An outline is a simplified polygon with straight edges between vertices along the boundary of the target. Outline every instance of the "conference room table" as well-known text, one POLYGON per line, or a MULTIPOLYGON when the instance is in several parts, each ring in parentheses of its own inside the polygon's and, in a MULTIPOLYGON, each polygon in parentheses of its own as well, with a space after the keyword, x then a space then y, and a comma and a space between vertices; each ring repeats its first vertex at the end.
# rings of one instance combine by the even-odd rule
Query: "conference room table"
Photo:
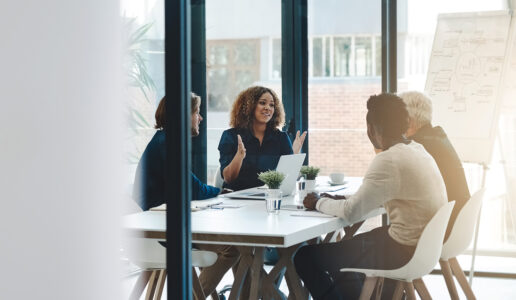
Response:
MULTIPOLYGON (((358 228, 360 224, 350 224, 340 218, 330 216, 314 211, 293 210, 281 209, 277 215, 267 213, 265 200, 252 200, 232 199, 220 197, 205 201, 213 205, 200 206, 201 201, 192 201, 192 208, 191 221, 192 244, 214 244, 233 245, 239 250, 241 257, 237 267, 229 299, 238 299, 246 277, 250 275, 250 286, 249 299, 272 299, 284 299, 283 295, 279 290, 275 282, 283 270, 289 292, 288 299, 308 299, 308 292, 303 286, 295 270, 293 259, 295 252, 305 243, 324 243, 343 238, 343 228, 347 227, 348 239, 358 228), (268 274, 263 268, 265 247, 275 247, 278 251, 279 259, 268 274), (199 205, 199 209, 194 208, 199 205)), ((128 215, 122 219, 125 232, 132 235, 154 239, 166 239, 166 211, 155 210, 128 215)), ((362 179, 358 177, 347 177, 345 186, 329 186, 326 176, 318 179, 316 191, 343 195, 353 195, 360 186, 362 179)), ((296 195, 282 199, 282 207, 286 209, 290 205, 300 205, 303 200, 296 195)), ((384 211, 381 207, 367 214, 362 220, 381 215, 384 211)))

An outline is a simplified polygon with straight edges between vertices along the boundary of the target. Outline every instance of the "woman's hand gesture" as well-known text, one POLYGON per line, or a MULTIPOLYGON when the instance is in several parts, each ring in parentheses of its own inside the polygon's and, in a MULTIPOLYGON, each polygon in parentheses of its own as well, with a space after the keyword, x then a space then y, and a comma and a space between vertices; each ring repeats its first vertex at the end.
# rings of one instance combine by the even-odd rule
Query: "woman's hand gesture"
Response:
POLYGON ((236 155, 240 157, 239 158, 243 160, 245 158, 246 154, 246 149, 243 143, 240 135, 237 135, 238 145, 238 147, 236 155))
POLYGON ((307 131, 303 132, 303 133, 301 136, 299 129, 296 134, 296 137, 292 145, 293 153, 296 154, 300 153, 301 149, 307 134, 307 131))

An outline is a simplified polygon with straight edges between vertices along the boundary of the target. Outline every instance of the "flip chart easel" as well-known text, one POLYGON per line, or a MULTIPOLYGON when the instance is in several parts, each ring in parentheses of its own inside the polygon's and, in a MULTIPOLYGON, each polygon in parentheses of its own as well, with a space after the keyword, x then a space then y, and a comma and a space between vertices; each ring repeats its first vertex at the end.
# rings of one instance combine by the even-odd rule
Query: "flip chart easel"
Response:
MULTIPOLYGON (((511 24, 511 15, 510 11, 443 14, 439 15, 437 26, 430 59, 425 90, 432 100, 434 113, 433 124, 442 126, 446 131, 459 156, 465 162, 476 163, 482 167, 482 175, 481 188, 485 187, 486 175, 492 155, 498 125, 499 113, 502 96, 504 76, 506 71, 508 47, 510 46, 514 34, 509 35, 511 24)), ((481 210, 477 220, 469 279, 471 286, 473 277, 481 210)))

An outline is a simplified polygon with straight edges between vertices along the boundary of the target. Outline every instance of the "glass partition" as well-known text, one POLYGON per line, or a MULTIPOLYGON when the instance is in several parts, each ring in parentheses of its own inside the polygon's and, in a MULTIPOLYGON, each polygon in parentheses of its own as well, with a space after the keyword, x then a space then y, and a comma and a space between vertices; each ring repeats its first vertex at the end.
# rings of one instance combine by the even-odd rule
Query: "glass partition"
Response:
POLYGON ((207 101, 208 105, 207 120, 207 153, 208 183, 213 185, 215 172, 219 166, 219 153, 217 148, 222 132, 229 127, 229 115, 233 102, 241 91, 253 85, 263 85, 272 89, 281 97, 281 0, 256 1, 250 0, 208 0, 206 4, 206 42, 207 64, 207 101))

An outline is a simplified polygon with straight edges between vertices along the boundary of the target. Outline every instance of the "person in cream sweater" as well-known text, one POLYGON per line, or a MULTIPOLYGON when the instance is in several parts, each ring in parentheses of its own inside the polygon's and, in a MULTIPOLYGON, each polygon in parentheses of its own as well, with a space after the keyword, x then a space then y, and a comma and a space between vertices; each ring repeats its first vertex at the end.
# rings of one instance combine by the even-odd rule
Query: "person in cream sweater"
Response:
POLYGON ((367 104, 368 113, 366 118, 368 136, 375 149, 381 150, 372 161, 364 177, 363 183, 357 192, 348 199, 321 197, 313 193, 304 198, 304 205, 309 209, 315 209, 324 213, 340 217, 351 223, 361 221, 364 215, 377 208, 384 206, 391 224, 355 236, 351 239, 333 243, 303 246, 296 254, 294 260, 297 272, 315 299, 357 299, 360 293, 364 275, 356 273, 340 273, 341 268, 397 269, 407 263, 412 256, 419 238, 425 226, 439 209, 447 202, 446 188, 438 168, 433 158, 427 153, 422 145, 406 139, 403 135, 408 128, 408 113, 404 102, 394 94, 382 94, 369 97, 367 104))

